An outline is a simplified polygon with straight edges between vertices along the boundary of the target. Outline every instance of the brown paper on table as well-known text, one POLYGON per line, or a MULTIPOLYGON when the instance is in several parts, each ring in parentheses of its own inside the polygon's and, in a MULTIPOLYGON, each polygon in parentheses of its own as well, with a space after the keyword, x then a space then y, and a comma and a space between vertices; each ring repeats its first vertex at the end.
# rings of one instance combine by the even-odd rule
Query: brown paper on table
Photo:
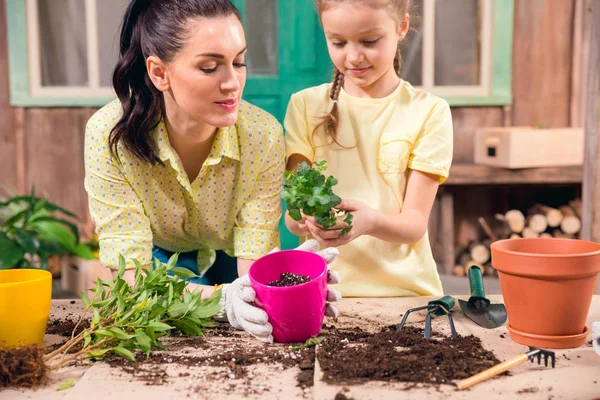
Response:
MULTIPOLYGON (((226 369, 217 367, 186 367, 169 364, 166 369, 171 378, 167 384, 160 386, 149 386, 117 368, 113 368, 102 362, 76 367, 68 367, 51 374, 48 386, 35 390, 6 390, 0 393, 0 400, 41 399, 45 400, 64 399, 72 400, 123 399, 131 400, 198 399, 324 399, 331 400, 346 387, 345 396, 359 400, 411 398, 416 399, 467 399, 502 398, 547 399, 551 396, 556 399, 591 399, 600 397, 600 358, 587 344, 579 348, 567 350, 556 350, 556 369, 551 369, 537 364, 527 363, 513 368, 511 376, 499 376, 476 385, 468 390, 460 391, 455 386, 443 385, 436 387, 406 389, 407 383, 371 382, 359 385, 330 385, 320 380, 321 374, 318 364, 315 369, 315 386, 305 391, 296 386, 297 367, 282 371, 278 365, 259 364, 247 368, 254 376, 249 389, 252 393, 245 394, 244 382, 233 379, 224 383, 210 379, 226 369), (56 388, 70 379, 75 379, 75 384, 72 388, 57 392, 56 388), (178 372, 188 372, 189 376, 179 377, 178 372), (259 393, 261 385, 265 390, 259 393)), ((376 331, 386 325, 397 324, 407 309, 426 304, 432 297, 412 298, 344 299, 339 302, 340 314, 336 327, 356 327, 376 331)), ((476 326, 456 307, 453 314, 457 331, 462 335, 472 334, 480 338, 485 348, 494 352, 497 358, 503 361, 526 351, 527 347, 512 341, 505 326, 490 331, 476 326)), ((78 315, 82 303, 71 305, 69 301, 55 300, 51 310, 52 319, 78 315)), ((596 295, 593 299, 587 322, 600 321, 600 296, 596 295)), ((449 335, 448 318, 438 317, 433 319, 433 330, 449 335)), ((410 313, 407 323, 422 327, 425 320, 425 312, 410 313)), ((208 354, 206 349, 189 349, 189 356, 208 354)), ((51 343, 60 338, 54 335, 46 335, 46 342, 51 343)), ((489 296, 493 303, 503 302, 501 296, 489 296)), ((256 340, 248 337, 248 346, 259 345, 256 340)), ((222 344, 226 345, 227 338, 217 338, 222 344)), ((459 296, 466 300, 469 296, 459 296)))

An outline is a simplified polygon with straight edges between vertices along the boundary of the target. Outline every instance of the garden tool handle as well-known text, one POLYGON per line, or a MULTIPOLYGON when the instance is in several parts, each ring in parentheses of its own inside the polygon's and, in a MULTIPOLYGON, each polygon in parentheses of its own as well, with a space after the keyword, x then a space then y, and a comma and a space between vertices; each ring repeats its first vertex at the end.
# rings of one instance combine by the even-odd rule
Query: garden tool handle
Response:
POLYGON ((476 265, 472 265, 469 269, 468 273, 470 286, 471 298, 469 301, 470 302, 478 300, 484 300, 489 306, 489 301, 485 297, 485 292, 482 272, 480 268, 476 265))
POLYGON ((506 371, 516 366, 525 362, 529 359, 528 355, 524 353, 513 358, 496 365, 482 372, 472 376, 457 383, 460 390, 465 389, 490 378, 506 371))
MULTIPOLYGON (((434 306, 442 306, 444 307, 446 311, 450 312, 452 308, 453 308, 455 304, 455 300, 452 296, 446 295, 439 299, 430 301, 427 305, 434 306)), ((440 307, 438 307, 432 312, 437 316, 445 315, 446 313, 445 311, 440 309, 440 307)))

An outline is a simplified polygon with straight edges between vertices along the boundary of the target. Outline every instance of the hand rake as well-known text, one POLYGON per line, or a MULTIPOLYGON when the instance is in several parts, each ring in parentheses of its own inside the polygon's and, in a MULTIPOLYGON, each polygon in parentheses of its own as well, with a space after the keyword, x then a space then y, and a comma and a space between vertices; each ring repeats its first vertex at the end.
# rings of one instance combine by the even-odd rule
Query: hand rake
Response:
POLYGON ((447 315, 448 317, 451 330, 452 340, 458 336, 452 319, 451 310, 455 304, 454 298, 450 296, 445 296, 437 300, 430 301, 427 305, 410 309, 406 313, 395 331, 400 332, 404 326, 409 314, 414 311, 425 309, 428 309, 424 332, 424 338, 429 339, 431 335, 431 325, 432 315, 440 316, 447 315))
POLYGON ((530 358, 533 363, 536 356, 539 365, 543 355, 544 359, 544 363, 547 368, 549 359, 551 359, 551 365, 553 369, 555 366, 555 352, 530 347, 530 351, 526 353, 518 355, 512 359, 505 361, 490 368, 482 372, 472 376, 457 383, 457 386, 461 389, 465 389, 470 387, 489 378, 497 375, 517 365, 524 363, 530 358))

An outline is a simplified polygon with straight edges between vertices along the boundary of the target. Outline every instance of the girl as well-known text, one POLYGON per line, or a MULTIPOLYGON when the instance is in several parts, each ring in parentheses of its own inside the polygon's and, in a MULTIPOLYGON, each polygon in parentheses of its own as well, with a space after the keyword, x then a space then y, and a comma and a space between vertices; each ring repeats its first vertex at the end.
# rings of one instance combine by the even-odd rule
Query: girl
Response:
MULTIPOLYGON (((228 320, 235 328, 247 330, 262 341, 272 341, 271 329, 266 313, 253 305, 254 295, 247 274, 251 262, 279 245, 278 223, 281 213, 279 194, 282 186, 285 163, 284 142, 281 127, 271 115, 241 100, 246 77, 245 55, 247 47, 239 13, 230 0, 132 0, 125 14, 120 39, 120 56, 113 75, 113 86, 119 98, 101 109, 88 120, 85 139, 85 185, 89 198, 90 212, 99 237, 100 260, 105 267, 117 268, 119 254, 149 266, 153 256, 165 263, 174 252, 180 252, 178 266, 188 268, 201 277, 188 287, 210 296, 215 284, 227 283, 222 290, 221 302, 228 320)), ((131 285, 134 271, 128 270, 124 277, 131 285)), ((328 251, 325 260, 331 263, 336 253, 328 251)))
POLYGON ((453 133, 450 109, 447 102, 400 79, 400 43, 408 31, 410 0, 316 0, 316 6, 325 33, 329 53, 335 67, 333 82, 304 90, 293 95, 289 104, 285 121, 288 169, 294 169, 302 162, 327 161, 328 173, 340 181, 334 190, 343 200, 339 207, 354 214, 353 229, 344 237, 339 237, 343 222, 325 231, 309 216, 298 222, 286 215, 287 228, 298 236, 311 235, 325 246, 342 246, 334 267, 340 274, 342 282, 339 286, 343 296, 395 296, 442 295, 442 287, 431 251, 427 233, 428 218, 439 185, 447 178, 451 162, 453 133))

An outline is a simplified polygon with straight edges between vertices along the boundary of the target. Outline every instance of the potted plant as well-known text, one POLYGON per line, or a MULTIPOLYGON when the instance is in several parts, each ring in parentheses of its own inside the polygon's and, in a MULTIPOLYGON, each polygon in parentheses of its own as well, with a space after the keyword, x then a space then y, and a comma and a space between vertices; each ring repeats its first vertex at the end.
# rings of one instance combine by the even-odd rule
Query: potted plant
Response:
POLYGON ((94 259, 91 248, 79 242, 79 235, 77 226, 64 218, 66 217, 76 218, 73 213, 43 198, 36 197, 33 188, 31 194, 23 196, 16 196, 6 199, 0 199, 0 269, 21 268, 37 268, 48 269, 49 261, 53 256, 72 255, 87 259, 94 259))

